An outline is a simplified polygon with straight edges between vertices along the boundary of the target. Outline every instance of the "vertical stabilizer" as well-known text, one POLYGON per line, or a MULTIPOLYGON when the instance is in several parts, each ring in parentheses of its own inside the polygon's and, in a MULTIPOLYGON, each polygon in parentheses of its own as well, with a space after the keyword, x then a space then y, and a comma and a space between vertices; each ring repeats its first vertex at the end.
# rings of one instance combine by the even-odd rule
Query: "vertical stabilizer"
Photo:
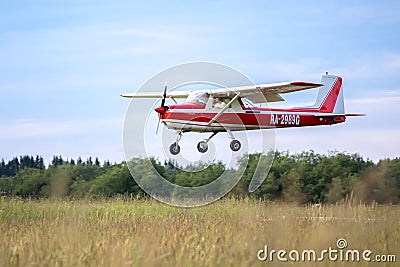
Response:
POLYGON ((331 75, 323 75, 320 83, 324 85, 319 89, 316 101, 312 108, 317 108, 320 112, 329 113, 341 114, 345 114, 344 105, 343 91, 342 86, 342 78, 337 76, 331 75))

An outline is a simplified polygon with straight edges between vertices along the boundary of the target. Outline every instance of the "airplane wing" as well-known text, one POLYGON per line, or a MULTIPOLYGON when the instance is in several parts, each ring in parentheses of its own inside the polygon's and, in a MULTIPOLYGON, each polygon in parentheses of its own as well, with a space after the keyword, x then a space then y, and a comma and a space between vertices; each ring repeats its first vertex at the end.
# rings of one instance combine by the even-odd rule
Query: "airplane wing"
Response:
MULTIPOLYGON (((223 88, 204 90, 198 90, 201 91, 207 92, 212 95, 221 97, 232 96, 236 95, 240 92, 240 97, 244 97, 250 100, 254 103, 264 103, 265 101, 270 102, 284 101, 280 94, 290 93, 292 92, 314 88, 322 86, 322 84, 313 83, 305 82, 285 82, 283 83, 279 83, 265 84, 245 86, 237 87, 223 88)), ((163 98, 163 92, 158 92, 129 93, 120 94, 122 97, 133 98, 163 98)), ((166 93, 166 97, 179 98, 187 98, 192 91, 171 91, 166 93)))
POLYGON ((262 103, 266 101, 269 102, 285 101, 280 95, 281 94, 289 93, 307 89, 316 88, 322 86, 322 84, 313 83, 305 82, 284 82, 280 83, 265 84, 246 86, 226 88, 215 89, 211 90, 210 94, 222 97, 236 94, 240 92, 240 97, 244 97, 250 100, 254 103, 262 103))
MULTIPOLYGON (((163 92, 144 92, 140 93, 125 93, 121 94, 122 97, 131 98, 162 98, 163 96, 163 92)), ((190 91, 170 91, 172 92, 167 92, 166 95, 167 98, 171 97, 176 98, 187 98, 188 94, 189 96, 190 91)))

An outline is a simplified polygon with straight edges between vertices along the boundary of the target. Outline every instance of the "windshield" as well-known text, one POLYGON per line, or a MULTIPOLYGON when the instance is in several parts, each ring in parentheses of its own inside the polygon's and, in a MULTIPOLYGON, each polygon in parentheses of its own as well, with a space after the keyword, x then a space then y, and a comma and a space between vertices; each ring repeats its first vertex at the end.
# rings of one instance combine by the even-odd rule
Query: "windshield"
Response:
POLYGON ((204 92, 192 92, 187 98, 185 102, 188 103, 193 103, 200 104, 205 106, 208 100, 209 96, 210 95, 204 92))
POLYGON ((247 108, 251 108, 255 107, 255 106, 252 101, 249 101, 251 100, 245 98, 241 98, 242 102, 246 109, 247 108))

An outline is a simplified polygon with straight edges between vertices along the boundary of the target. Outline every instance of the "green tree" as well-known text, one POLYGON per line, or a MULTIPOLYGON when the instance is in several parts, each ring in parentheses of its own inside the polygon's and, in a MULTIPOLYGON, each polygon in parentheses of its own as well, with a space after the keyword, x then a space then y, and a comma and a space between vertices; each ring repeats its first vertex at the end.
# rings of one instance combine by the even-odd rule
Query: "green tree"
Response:
POLYGON ((15 193, 20 196, 27 197, 37 197, 35 198, 44 197, 48 197, 49 195, 48 184, 49 186, 49 178, 47 174, 43 170, 26 168, 18 172, 15 178, 16 184, 15 193))
POLYGON ((0 178, 0 193, 4 195, 7 195, 11 196, 15 194, 16 181, 15 177, 8 177, 4 176, 0 178))
POLYGON ((74 181, 73 181, 70 188, 70 192, 69 196, 70 196, 75 199, 82 199, 89 196, 90 195, 91 183, 92 182, 82 179, 78 179, 74 181))
POLYGON ((136 194, 140 190, 135 181, 132 177, 126 165, 116 164, 105 173, 93 180, 90 190, 90 194, 94 195, 98 195, 102 196, 109 197, 113 196, 117 194, 131 193, 136 194))

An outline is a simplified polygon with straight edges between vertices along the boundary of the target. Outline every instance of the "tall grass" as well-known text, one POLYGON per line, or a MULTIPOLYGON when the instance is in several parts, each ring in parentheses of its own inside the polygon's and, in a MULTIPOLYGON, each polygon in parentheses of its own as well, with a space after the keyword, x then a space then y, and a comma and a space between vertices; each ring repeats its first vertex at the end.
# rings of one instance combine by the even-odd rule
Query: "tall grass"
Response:
MULTIPOLYGON (((0 266, 206 266, 287 266, 322 266, 321 263, 261 262, 257 259, 257 252, 266 245, 272 249, 298 250, 307 249, 321 250, 336 246, 337 238, 346 238, 349 248, 362 250, 367 248, 378 254, 394 254, 400 259, 400 208, 395 206, 360 205, 350 201, 328 206, 298 206, 245 199, 225 199, 204 207, 192 208, 176 208, 151 200, 136 200, 120 199, 91 201, 87 200, 78 201, 2 199, 0 203, 0 266)), ((365 263, 335 262, 340 266, 359 266, 365 263)), ((378 266, 394 266, 394 263, 379 263, 378 266)), ((322 265, 333 265, 332 261, 322 265)))

